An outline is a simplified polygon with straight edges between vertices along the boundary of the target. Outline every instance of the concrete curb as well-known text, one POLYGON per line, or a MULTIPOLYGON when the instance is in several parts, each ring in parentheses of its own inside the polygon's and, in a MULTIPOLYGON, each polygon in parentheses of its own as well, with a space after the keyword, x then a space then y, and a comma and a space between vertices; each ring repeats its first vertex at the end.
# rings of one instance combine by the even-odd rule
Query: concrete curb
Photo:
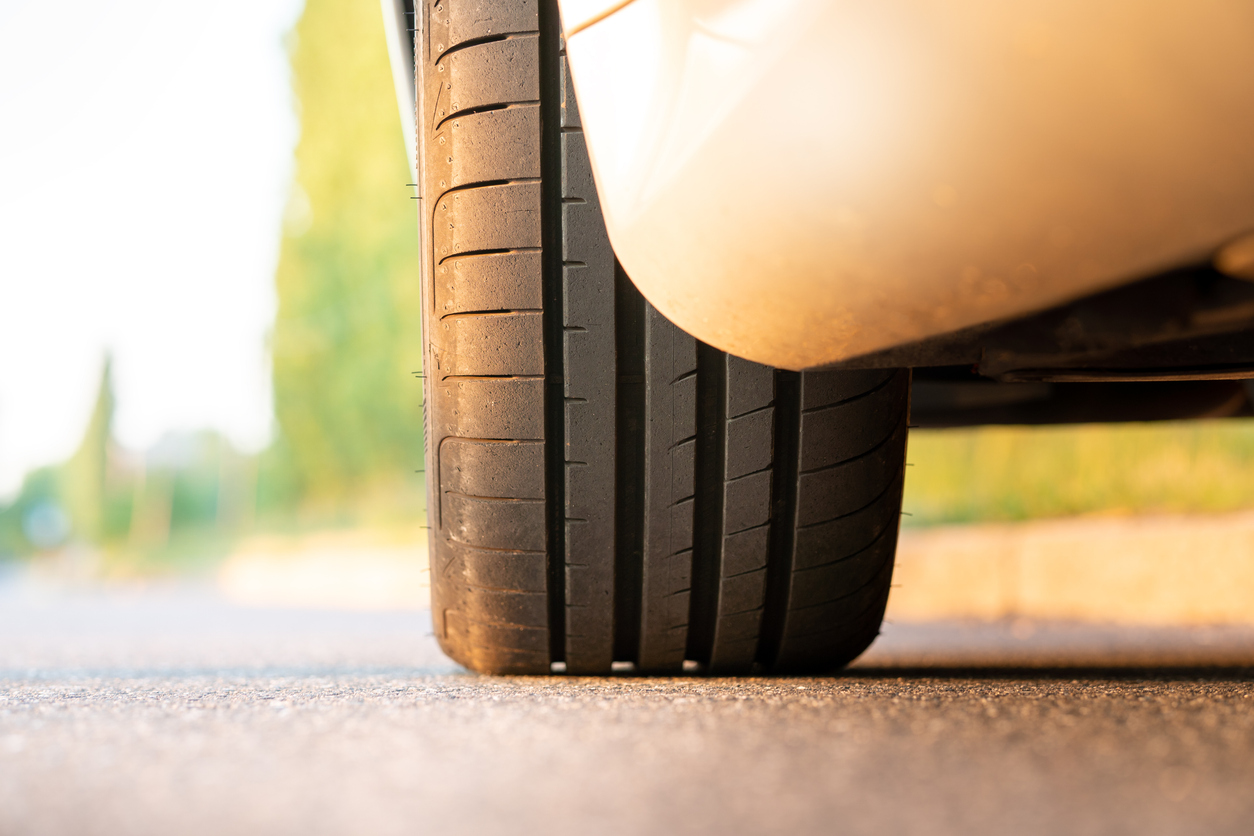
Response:
POLYGON ((1017 618, 1163 626, 1254 624, 1254 511, 1228 515, 1090 518, 942 527, 902 531, 887 618, 898 621, 1017 618))
POLYGON ((427 609, 430 597, 426 537, 423 531, 406 538, 367 531, 326 532, 294 538, 257 537, 243 543, 223 564, 217 575, 217 587, 227 600, 246 606, 354 610, 358 611, 427 609))

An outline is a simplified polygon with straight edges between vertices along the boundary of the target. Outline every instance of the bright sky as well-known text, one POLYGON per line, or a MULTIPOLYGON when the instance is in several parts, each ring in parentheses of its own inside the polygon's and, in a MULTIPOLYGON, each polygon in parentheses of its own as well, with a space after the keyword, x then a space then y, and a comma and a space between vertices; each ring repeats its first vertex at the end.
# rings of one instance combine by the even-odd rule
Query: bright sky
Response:
POLYGON ((246 449, 264 446, 273 425, 265 341, 275 310, 273 277, 297 129, 284 37, 300 12, 302 0, 217 0, 205 4, 157 0, 0 0, 0 499, 13 495, 25 471, 69 455, 84 429, 105 352, 114 354, 118 437, 128 447, 145 448, 169 430, 216 427, 246 449))

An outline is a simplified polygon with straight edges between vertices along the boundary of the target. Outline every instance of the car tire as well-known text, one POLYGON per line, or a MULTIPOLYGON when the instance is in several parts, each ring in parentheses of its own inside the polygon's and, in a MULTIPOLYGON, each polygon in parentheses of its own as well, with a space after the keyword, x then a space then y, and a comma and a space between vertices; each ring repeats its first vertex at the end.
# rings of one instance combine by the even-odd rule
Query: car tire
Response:
POLYGON ((556 3, 498 0, 452 3, 431 0, 419 6, 417 126, 424 292, 426 461, 433 619, 439 644, 457 662, 480 673, 603 673, 625 668, 662 674, 694 669, 717 673, 832 669, 853 660, 877 635, 888 595, 899 522, 909 389, 908 370, 797 373, 769 368, 721 353, 678 330, 641 297, 617 263, 606 236, 566 65, 556 3))

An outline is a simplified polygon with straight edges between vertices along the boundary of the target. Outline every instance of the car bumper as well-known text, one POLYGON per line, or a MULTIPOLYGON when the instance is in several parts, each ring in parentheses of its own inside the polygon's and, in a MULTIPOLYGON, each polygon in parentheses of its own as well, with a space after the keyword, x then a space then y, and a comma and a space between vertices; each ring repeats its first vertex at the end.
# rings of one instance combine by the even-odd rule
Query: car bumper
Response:
POLYGON ((1199 259, 1254 226, 1254 6, 1241 2, 1051 2, 832 0, 562 0, 568 55, 606 222, 617 255, 646 298, 687 332, 733 354, 784 368, 814 368, 985 322, 1011 318, 1199 259))

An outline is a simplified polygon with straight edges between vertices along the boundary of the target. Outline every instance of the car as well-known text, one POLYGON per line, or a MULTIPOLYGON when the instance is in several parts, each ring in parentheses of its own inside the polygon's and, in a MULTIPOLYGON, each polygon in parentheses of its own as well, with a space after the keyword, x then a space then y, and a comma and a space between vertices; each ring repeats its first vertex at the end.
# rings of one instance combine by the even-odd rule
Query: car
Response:
POLYGON ((899 523, 908 427, 1155 419, 1251 414, 1254 331, 1254 7, 1239 3, 925 3, 916 0, 425 0, 382 0, 402 112, 412 112, 424 297, 426 448, 433 620, 441 647, 466 668, 489 673, 752 673, 839 669, 876 638, 887 600, 899 523))

